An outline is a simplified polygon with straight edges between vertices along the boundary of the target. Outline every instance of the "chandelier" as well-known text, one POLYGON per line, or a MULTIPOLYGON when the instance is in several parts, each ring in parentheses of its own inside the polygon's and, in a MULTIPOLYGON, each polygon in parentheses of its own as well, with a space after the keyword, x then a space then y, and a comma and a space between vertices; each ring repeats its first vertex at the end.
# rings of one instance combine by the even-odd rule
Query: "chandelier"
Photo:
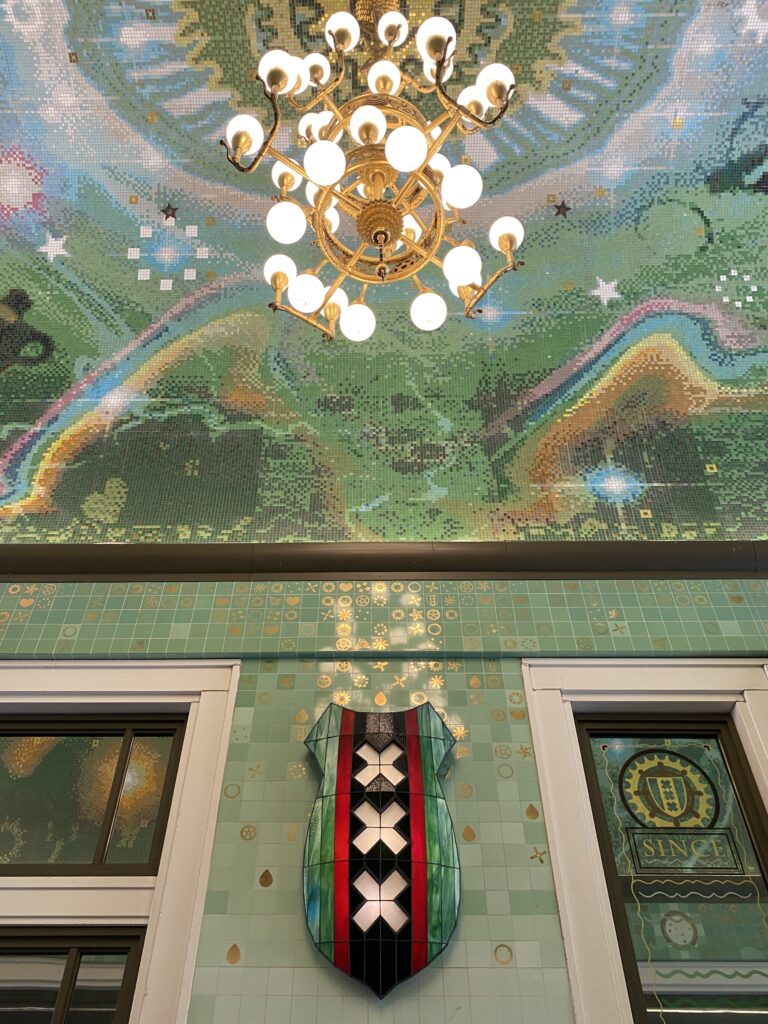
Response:
POLYGON ((506 114, 515 86, 514 74, 506 65, 494 63, 481 69, 475 82, 452 97, 445 87, 454 70, 457 31, 443 16, 426 18, 415 33, 415 47, 422 62, 421 74, 412 74, 395 61, 395 52, 407 42, 410 28, 395 0, 356 0, 355 15, 340 11, 327 18, 324 32, 330 56, 315 52, 301 58, 273 49, 262 56, 256 77, 272 109, 272 123, 267 135, 257 117, 238 113, 227 126, 225 145, 228 160, 239 172, 252 173, 267 156, 274 159, 271 176, 278 192, 265 220, 273 241, 285 246, 300 242, 309 226, 321 258, 317 266, 300 272, 291 257, 276 253, 265 262, 264 276, 275 294, 270 308, 286 312, 334 339, 337 327, 349 341, 364 341, 374 333, 377 317, 367 302, 367 290, 410 280, 417 292, 410 305, 410 320, 423 331, 439 329, 449 311, 445 300, 429 283, 439 269, 470 319, 482 311, 477 305, 502 275, 523 265, 515 254, 524 237, 523 225, 512 215, 494 221, 489 232, 490 245, 504 256, 500 266, 484 281, 481 256, 471 241, 454 238, 454 229, 464 223, 461 212, 478 202, 484 186, 480 172, 463 158, 453 166, 442 150, 448 140, 490 129, 506 114), (278 149, 275 141, 281 128, 283 102, 298 114, 297 143, 304 151, 302 160, 278 149), (351 78, 348 57, 360 43, 364 56, 353 79, 368 84, 345 101, 337 94, 346 76, 351 78), (355 281, 356 296, 350 299, 343 285, 355 281), (293 194, 304 185, 305 203, 293 194))

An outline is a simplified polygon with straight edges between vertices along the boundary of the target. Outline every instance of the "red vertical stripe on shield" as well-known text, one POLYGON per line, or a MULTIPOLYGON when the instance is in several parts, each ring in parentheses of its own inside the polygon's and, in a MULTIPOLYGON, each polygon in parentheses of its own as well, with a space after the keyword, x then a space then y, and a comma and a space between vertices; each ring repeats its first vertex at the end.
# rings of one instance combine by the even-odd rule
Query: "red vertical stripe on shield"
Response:
POLYGON ((348 974, 350 969, 349 934, 349 852, 350 830, 350 795, 354 723, 354 712, 343 709, 341 717, 337 767, 335 807, 334 880, 334 964, 348 974))
POLYGON ((412 866, 411 872, 412 934, 411 968, 413 975, 427 965, 427 884, 426 839, 422 767, 418 718, 418 710, 405 712, 410 809, 410 830, 412 866))

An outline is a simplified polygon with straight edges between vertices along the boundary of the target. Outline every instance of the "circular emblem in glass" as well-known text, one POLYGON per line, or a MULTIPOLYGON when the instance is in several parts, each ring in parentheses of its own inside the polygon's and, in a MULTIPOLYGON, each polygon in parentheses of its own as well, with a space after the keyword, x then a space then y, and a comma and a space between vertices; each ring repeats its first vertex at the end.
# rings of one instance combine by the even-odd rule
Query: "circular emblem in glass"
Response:
POLYGON ((649 749, 628 760, 622 768, 619 781, 622 801, 630 815, 641 825, 648 828, 710 828, 716 823, 719 810, 717 794, 713 784, 702 768, 686 756, 664 749, 649 749))

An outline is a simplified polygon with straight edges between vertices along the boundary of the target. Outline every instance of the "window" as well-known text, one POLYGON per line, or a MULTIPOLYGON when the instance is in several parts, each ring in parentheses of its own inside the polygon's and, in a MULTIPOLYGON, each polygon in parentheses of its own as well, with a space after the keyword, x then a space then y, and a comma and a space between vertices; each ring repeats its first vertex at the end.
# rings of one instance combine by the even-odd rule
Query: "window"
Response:
POLYGON ((185 1024, 237 683, 238 662, 159 662, 0 663, 0 1024, 185 1024))
POLYGON ((0 1024, 125 1024, 128 1020, 138 970, 143 931, 136 930, 120 931, 103 927, 98 932, 83 930, 73 932, 52 928, 0 933, 0 1024))
POLYGON ((73 718, 63 715, 40 718, 5 718, 0 721, 0 874, 156 874, 183 740, 185 718, 168 716, 140 719, 73 718))
POLYGON ((765 869, 768 840, 749 772, 730 717, 670 717, 665 721, 627 715, 618 720, 577 716, 583 758, 632 1008, 636 1021, 655 1022, 669 1018, 690 1023, 704 1018, 713 1024, 729 1024, 738 1010, 738 1020, 758 1024, 768 1015, 768 926, 765 869))
POLYGON ((752 659, 661 660, 540 660, 523 663, 523 672, 577 1024, 761 1024, 768 1020, 768 902, 766 898, 766 807, 768 800, 768 679, 763 663, 752 659))

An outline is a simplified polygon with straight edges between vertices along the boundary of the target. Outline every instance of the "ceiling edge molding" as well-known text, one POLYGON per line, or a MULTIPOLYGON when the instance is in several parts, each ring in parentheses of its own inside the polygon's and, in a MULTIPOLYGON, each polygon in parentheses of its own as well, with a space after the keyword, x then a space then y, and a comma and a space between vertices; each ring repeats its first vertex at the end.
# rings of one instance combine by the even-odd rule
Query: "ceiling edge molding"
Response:
POLYGON ((448 578, 548 579, 705 578, 768 578, 768 541, 656 542, 463 542, 223 544, 170 544, 0 545, 0 580, 124 580, 329 579, 448 578))

